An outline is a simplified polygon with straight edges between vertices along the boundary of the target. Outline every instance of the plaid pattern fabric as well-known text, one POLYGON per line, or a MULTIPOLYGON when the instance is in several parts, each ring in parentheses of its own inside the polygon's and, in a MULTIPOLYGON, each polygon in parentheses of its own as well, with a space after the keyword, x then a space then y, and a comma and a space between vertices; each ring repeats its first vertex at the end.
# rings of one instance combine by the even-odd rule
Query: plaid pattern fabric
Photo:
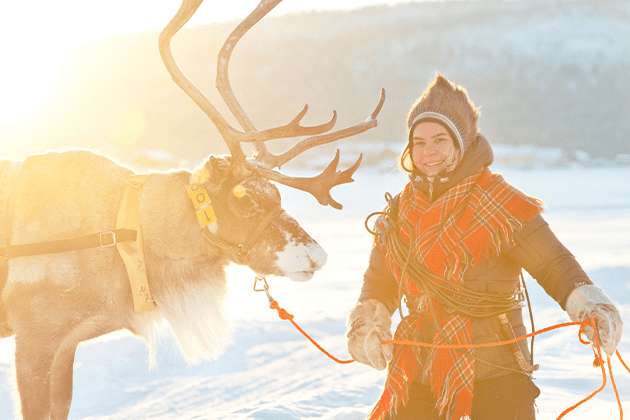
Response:
MULTIPOLYGON (((501 244, 512 241, 512 232, 521 228, 523 223, 542 211, 543 204, 540 200, 527 196, 506 182, 502 176, 485 170, 467 178, 449 190, 433 203, 408 183, 400 195, 398 218, 409 222, 413 229, 413 235, 405 225, 400 228, 401 239, 408 245, 413 236, 412 250, 414 258, 434 274, 462 285, 464 273, 492 255, 498 255, 501 244)), ((448 420, 457 420, 469 417, 471 408, 474 376, 474 360, 456 349, 422 349, 417 346, 394 345, 394 359, 390 362, 384 392, 368 417, 372 420, 393 417, 399 408, 407 404, 409 386, 418 374, 429 383, 440 413, 448 420)), ((442 310, 437 301, 431 300, 437 319, 432 319, 428 298, 408 276, 402 278, 402 270, 387 248, 387 265, 409 296, 419 297, 419 307, 410 313, 397 328, 395 340, 415 341, 418 337, 413 337, 402 324, 406 324, 422 341, 440 345, 448 343, 434 326, 435 321, 452 343, 463 345, 472 343, 470 318, 453 311, 442 310)))

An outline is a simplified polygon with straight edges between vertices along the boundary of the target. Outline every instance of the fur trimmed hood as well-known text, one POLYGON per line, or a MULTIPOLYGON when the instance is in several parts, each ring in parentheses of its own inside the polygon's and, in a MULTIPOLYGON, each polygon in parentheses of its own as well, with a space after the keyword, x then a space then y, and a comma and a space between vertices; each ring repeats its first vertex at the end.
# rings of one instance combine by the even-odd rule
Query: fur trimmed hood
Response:
POLYGON ((413 104, 408 115, 407 122, 408 135, 410 141, 413 130, 418 123, 426 120, 439 122, 452 132, 458 146, 465 152, 475 140, 477 135, 477 121, 480 114, 479 110, 470 99, 464 88, 448 81, 442 74, 437 73, 435 80, 431 82, 420 98, 413 104))

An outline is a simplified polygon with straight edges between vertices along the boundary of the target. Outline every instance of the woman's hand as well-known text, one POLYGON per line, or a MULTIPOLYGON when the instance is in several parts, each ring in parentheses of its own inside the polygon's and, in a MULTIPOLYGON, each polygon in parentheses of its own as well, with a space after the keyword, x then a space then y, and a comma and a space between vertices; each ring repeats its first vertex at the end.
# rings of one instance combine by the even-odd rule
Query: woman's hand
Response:
POLYGON ((382 303, 375 299, 369 299, 358 303, 351 311, 348 317, 347 324, 347 346, 349 353, 355 361, 374 367, 378 370, 382 370, 386 368, 388 363, 393 357, 393 344, 382 344, 381 341, 392 340, 391 327, 391 315, 387 309, 382 303))
MULTIPOLYGON (((623 328, 623 323, 618 310, 605 293, 600 289, 592 285, 584 285, 573 290, 567 299, 566 310, 572 321, 577 322, 582 322, 592 317, 596 317, 599 342, 600 346, 608 356, 612 356, 615 352, 617 346, 621 339, 623 328)), ((583 330, 590 342, 594 347, 596 342, 592 326, 585 326, 583 330)))

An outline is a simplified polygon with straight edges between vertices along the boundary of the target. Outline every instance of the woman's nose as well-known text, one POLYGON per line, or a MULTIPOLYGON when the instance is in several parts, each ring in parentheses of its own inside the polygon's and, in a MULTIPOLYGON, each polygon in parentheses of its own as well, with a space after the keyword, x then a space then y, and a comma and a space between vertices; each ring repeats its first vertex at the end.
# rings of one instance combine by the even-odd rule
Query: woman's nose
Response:
POLYGON ((436 148, 433 146, 427 146, 425 150, 425 155, 427 156, 431 156, 436 154, 437 152, 436 148))

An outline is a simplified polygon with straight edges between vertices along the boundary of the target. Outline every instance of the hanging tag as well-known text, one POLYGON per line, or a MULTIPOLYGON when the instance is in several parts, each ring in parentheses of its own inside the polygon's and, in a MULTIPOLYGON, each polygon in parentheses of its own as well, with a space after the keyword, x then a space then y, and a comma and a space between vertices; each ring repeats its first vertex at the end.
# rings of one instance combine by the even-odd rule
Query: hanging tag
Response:
POLYGON ((187 192, 195 207, 196 210, 203 206, 212 202, 206 190, 202 188, 200 188, 198 184, 194 183, 187 187, 187 192))
POLYGON ((211 204, 211 200, 206 190, 202 188, 197 184, 193 183, 187 187, 187 192, 195 207, 198 220, 201 226, 205 227, 218 221, 214 210, 211 204))

